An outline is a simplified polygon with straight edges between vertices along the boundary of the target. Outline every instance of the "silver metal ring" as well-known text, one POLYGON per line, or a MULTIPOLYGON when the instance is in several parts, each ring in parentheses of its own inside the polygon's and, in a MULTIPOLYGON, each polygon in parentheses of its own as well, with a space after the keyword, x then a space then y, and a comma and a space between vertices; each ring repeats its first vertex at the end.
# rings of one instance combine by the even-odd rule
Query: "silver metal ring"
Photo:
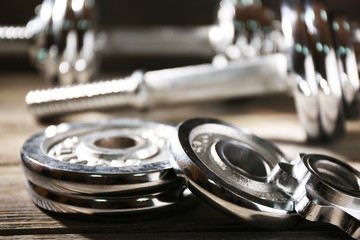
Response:
POLYGON ((268 228, 287 228, 298 222, 299 218, 294 209, 294 204, 291 197, 280 193, 270 181, 272 177, 271 174, 280 162, 289 162, 288 158, 275 146, 269 142, 253 135, 246 130, 228 124, 218 120, 210 119, 192 119, 184 122, 178 126, 178 132, 170 139, 170 151, 173 156, 171 160, 177 174, 185 180, 190 190, 200 197, 221 210, 254 224, 261 225, 268 228))
POLYGON ((116 194, 162 188, 176 181, 176 177, 169 162, 169 156, 166 144, 170 135, 175 128, 171 125, 136 119, 115 119, 97 123, 69 124, 63 124, 48 127, 45 131, 34 136, 25 142, 22 149, 22 164, 27 178, 35 184, 54 191, 76 194, 99 194, 116 192, 116 194))

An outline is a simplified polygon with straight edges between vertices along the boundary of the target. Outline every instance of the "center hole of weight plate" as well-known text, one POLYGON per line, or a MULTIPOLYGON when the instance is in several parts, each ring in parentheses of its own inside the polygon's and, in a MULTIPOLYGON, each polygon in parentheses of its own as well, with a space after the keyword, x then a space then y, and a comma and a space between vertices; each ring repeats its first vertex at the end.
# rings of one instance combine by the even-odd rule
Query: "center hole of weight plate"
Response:
POLYGON ((258 153, 245 144, 237 141, 228 140, 226 141, 222 141, 218 143, 216 147, 218 153, 222 159, 229 162, 239 170, 244 173, 256 177, 266 177, 270 170, 269 166, 265 159, 258 153))
POLYGON ((316 169, 321 177, 327 181, 337 186, 341 189, 346 189, 352 191, 359 191, 360 187, 358 183, 358 179, 356 175, 349 169, 342 165, 340 165, 335 162, 330 161, 321 159, 317 161, 315 165, 316 169))
POLYGON ((135 139, 127 137, 120 136, 118 137, 113 137, 101 138, 95 141, 94 144, 96 146, 101 148, 114 149, 124 149, 133 147, 137 145, 137 141, 135 139))

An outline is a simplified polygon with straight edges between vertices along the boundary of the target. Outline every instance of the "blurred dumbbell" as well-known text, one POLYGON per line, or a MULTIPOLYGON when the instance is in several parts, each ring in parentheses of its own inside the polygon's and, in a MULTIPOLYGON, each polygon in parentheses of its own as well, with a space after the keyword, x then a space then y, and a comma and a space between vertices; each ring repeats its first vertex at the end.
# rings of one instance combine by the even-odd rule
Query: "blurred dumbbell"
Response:
MULTIPOLYGON (((351 46, 341 39, 337 40, 337 50, 334 46, 328 16, 322 3, 318 1, 307 1, 304 6, 300 1, 283 1, 281 10, 284 36, 282 40, 287 51, 283 54, 267 55, 245 61, 231 61, 224 65, 208 64, 148 72, 143 75, 137 74, 125 79, 71 87, 30 92, 26 100, 35 116, 42 117, 93 109, 103 109, 107 107, 122 107, 126 106, 141 107, 149 107, 164 104, 221 99, 269 93, 289 91, 288 82, 291 85, 300 119, 310 140, 332 139, 342 135, 344 131, 344 107, 350 115, 356 115, 358 108, 358 74, 356 68, 352 67, 355 60, 351 46), (342 47, 348 49, 340 55, 342 47)), ((236 53, 242 53, 243 44, 238 44, 245 33, 235 28, 233 40, 222 48, 222 53, 230 58, 236 53)), ((337 19, 336 23, 346 25, 344 21, 337 19)), ((334 29, 334 36, 340 31, 340 27, 334 29)), ((232 22, 236 22, 238 18, 234 13, 232 22)))
MULTIPOLYGON (((273 13, 268 9, 261 7, 260 3, 242 4, 235 13, 243 18, 233 22, 235 12, 231 3, 224 1, 219 5, 217 22, 213 25, 184 27, 167 26, 159 27, 126 27, 98 30, 95 25, 95 0, 45 0, 39 8, 37 16, 24 27, 4 26, 0 27, 0 53, 19 53, 30 52, 31 58, 35 64, 44 74, 46 80, 52 84, 59 85, 68 85, 74 83, 85 83, 92 79, 99 59, 98 55, 152 55, 196 55, 210 57, 228 51, 227 47, 234 41, 234 24, 238 33, 248 37, 242 39, 243 50, 247 45, 247 55, 256 55, 262 48, 264 33, 268 34, 271 29, 270 25, 273 19, 273 13), (262 17, 255 20, 258 15, 262 17)), ((232 53, 232 57, 239 57, 239 53, 232 53)), ((267 52, 271 51, 268 43, 267 52)))

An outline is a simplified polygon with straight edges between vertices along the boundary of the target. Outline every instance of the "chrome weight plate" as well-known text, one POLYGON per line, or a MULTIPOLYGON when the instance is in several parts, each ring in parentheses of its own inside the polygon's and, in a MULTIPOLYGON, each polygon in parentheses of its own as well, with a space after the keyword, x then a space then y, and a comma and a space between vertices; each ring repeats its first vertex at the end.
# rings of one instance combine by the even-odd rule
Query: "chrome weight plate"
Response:
POLYGON ((345 15, 337 15, 332 17, 332 31, 336 49, 340 74, 341 83, 345 116, 349 118, 355 118, 359 117, 359 93, 360 87, 359 76, 356 57, 354 47, 351 41, 351 36, 352 30, 349 21, 345 15))
POLYGON ((176 177, 169 162, 169 155, 166 143, 170 135, 175 128, 171 125, 137 119, 113 119, 107 121, 92 123, 66 123, 49 127, 44 131, 28 139, 23 146, 21 154, 24 172, 27 178, 35 184, 48 189, 64 193, 81 194, 105 194, 114 193, 118 194, 137 191, 141 192, 161 188, 176 181, 176 177))
POLYGON ((107 197, 87 195, 74 195, 55 192, 48 190, 29 181, 27 181, 27 188, 35 204, 39 207, 48 211, 60 213, 75 214, 98 215, 137 214, 146 213, 177 206, 179 204, 184 203, 184 200, 190 200, 192 196, 191 192, 183 186, 181 188, 177 185, 165 191, 134 196, 118 197, 107 197))
POLYGON ((360 239, 360 173, 349 165, 341 161, 334 158, 322 155, 312 155, 303 155, 300 162, 294 167, 297 174, 291 174, 297 177, 297 181, 304 183, 298 185, 296 192, 301 194, 294 194, 296 205, 295 209, 301 216, 310 221, 320 221, 329 223, 338 227, 355 239, 360 239))
POLYGON ((318 98, 321 128, 324 140, 329 140, 337 138, 344 135, 345 131, 345 115, 343 110, 341 81, 335 49, 333 45, 333 40, 331 35, 330 26, 323 1, 304 0, 304 16, 310 41, 310 45, 313 52, 318 90, 318 98))
POLYGON ((293 85, 292 90, 299 119, 303 126, 310 141, 315 140, 319 140, 322 138, 321 127, 317 82, 314 62, 308 37, 306 33, 307 31, 303 15, 303 8, 300 0, 283 0, 281 3, 281 17, 284 39, 289 46, 289 50, 287 54, 289 61, 289 66, 288 64, 293 85))
POLYGON ((212 205, 225 212, 245 220, 251 223, 268 228, 288 228, 298 222, 300 218, 295 211, 292 198, 279 189, 276 184, 271 183, 272 175, 277 169, 280 162, 289 163, 290 161, 276 146, 269 142, 253 135, 246 130, 228 124, 218 120, 201 118, 187 120, 179 125, 170 140, 171 162, 178 176, 185 179, 187 185, 191 191, 212 205))

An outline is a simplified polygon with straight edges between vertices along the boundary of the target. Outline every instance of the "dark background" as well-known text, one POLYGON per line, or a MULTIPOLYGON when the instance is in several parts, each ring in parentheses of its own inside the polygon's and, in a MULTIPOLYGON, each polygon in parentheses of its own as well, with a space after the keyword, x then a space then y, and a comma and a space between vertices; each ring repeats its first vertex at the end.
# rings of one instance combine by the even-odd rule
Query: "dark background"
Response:
MULTIPOLYGON (((100 20, 104 24, 179 24, 186 25, 212 23, 218 0, 100 0, 98 2, 102 16, 100 20)), ((43 1, 41 0, 12 0, 10 1, 0 1, 0 24, 22 24, 28 21, 34 14, 35 7, 43 1)), ((346 13, 351 20, 359 20, 360 1, 356 0, 326 0, 329 11, 342 11, 346 13)), ((264 4, 276 10, 279 8, 279 0, 263 0, 264 4)))
MULTIPOLYGON (((123 24, 128 25, 186 25, 209 24, 213 23, 216 15, 216 7, 219 0, 101 0, 97 2, 98 6, 99 16, 98 20, 99 26, 114 26, 123 24)), ((195 64, 200 62, 209 61, 209 59, 194 58, 179 58, 167 59, 158 58, 154 59, 150 58, 119 58, 103 59, 102 69, 113 71, 119 69, 133 69, 141 67, 149 69, 161 67, 167 67, 179 65, 195 64)), ((0 25, 24 25, 34 14, 34 10, 37 5, 41 4, 42 0, 12 0, 10 1, 0 1, 0 25)), ((360 20, 360 0, 326 0, 330 12, 337 11, 345 12, 348 17, 352 20, 360 20)), ((0 56, 0 71, 34 70, 33 66, 29 63, 28 57, 10 56, 0 56)), ((277 15, 279 14, 279 0, 263 0, 264 4, 274 9, 277 15)))

